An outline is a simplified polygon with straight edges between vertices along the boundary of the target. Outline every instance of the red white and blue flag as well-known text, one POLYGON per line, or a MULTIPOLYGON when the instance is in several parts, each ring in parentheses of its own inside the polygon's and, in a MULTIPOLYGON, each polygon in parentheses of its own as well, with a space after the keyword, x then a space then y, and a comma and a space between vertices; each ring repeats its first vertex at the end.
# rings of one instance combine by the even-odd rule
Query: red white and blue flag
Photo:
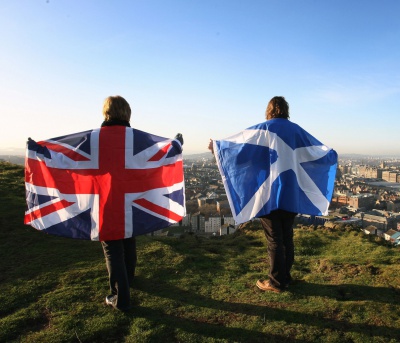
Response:
POLYGON ((219 168, 233 215, 237 224, 243 223, 257 217, 269 214, 272 210, 281 209, 296 213, 315 215, 326 215, 333 194, 335 177, 337 165, 337 153, 319 141, 299 126, 286 119, 279 118, 266 121, 225 139, 213 141, 214 154, 219 168))
POLYGON ((101 128, 54 138, 40 142, 28 141, 25 164, 25 179, 27 208, 24 222, 43 232, 60 236, 99 241, 122 239, 144 234, 167 227, 182 220, 185 215, 184 181, 181 143, 175 139, 169 139, 153 135, 126 126, 106 126, 101 128))

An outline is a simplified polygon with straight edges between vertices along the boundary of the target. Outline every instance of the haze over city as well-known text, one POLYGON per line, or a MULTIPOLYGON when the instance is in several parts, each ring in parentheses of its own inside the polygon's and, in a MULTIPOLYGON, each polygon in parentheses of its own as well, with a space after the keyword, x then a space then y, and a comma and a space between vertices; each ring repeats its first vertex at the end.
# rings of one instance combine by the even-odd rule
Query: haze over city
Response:
POLYGON ((0 101, 2 120, 0 139, 0 154, 22 154, 27 137, 40 140, 99 127, 102 121, 102 102, 108 96, 117 94, 126 98, 132 109, 132 127, 164 137, 173 137, 180 131, 184 138, 184 155, 206 152, 209 139, 224 138, 265 120, 265 107, 272 96, 283 95, 289 103, 291 119, 340 154, 399 155, 400 99, 400 20, 400 2, 395 0, 354 2, 340 1, 230 1, 224 0, 172 1, 33 1, 3 1, 0 5, 1 64, 0 101))

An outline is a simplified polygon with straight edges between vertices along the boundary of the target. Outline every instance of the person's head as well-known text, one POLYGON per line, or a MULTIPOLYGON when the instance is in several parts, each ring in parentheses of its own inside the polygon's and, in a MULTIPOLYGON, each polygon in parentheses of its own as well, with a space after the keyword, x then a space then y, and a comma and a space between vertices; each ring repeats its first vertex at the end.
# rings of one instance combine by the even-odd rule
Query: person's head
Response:
POLYGON ((269 102, 266 111, 266 119, 268 120, 276 118, 280 118, 289 119, 289 105, 285 98, 281 96, 274 96, 269 102))
POLYGON ((119 120, 130 121, 131 113, 131 109, 128 103, 123 97, 119 96, 110 96, 104 100, 103 109, 103 115, 105 121, 115 120, 119 120))

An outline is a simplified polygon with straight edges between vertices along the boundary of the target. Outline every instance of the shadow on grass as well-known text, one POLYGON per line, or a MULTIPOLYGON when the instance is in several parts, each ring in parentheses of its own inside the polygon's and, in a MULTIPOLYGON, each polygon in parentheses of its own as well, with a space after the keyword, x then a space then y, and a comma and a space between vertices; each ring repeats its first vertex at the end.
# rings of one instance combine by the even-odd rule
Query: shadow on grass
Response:
MULTIPOLYGON (((20 225, 15 231, 2 231, 7 233, 6 240, 0 243, 0 289, 4 292, 0 297, 1 302, 0 315, 5 316, 24 308, 37 301, 45 294, 59 287, 62 279, 71 275, 75 278, 75 282, 83 282, 91 276, 96 277, 96 271, 85 270, 98 261, 104 261, 101 245, 97 242, 85 241, 78 241, 70 239, 51 236, 36 231, 35 229, 20 225), (85 269, 84 274, 79 276, 79 269, 85 269), (7 296, 4 291, 8 292, 7 296)), ((104 276, 106 276, 106 269, 104 265, 104 276)))
MULTIPOLYGON (((220 340, 225 340, 229 342, 268 342, 272 343, 276 342, 285 343, 283 342, 306 343, 308 341, 291 338, 280 335, 262 333, 257 331, 234 327, 229 327, 219 324, 213 324, 184 318, 165 313, 162 311, 149 308, 138 307, 132 316, 137 317, 143 317, 152 322, 154 326, 164 326, 172 329, 168 331, 179 329, 185 332, 195 334, 199 342, 202 336, 220 340)), ((164 339, 173 339, 170 341, 174 341, 173 338, 166 336, 174 336, 174 333, 164 333, 163 335, 164 339)))
POLYGON ((19 225, 15 230, 7 233, 4 237, 7 241, 0 253, 0 269, 3 281, 10 280, 17 278, 24 279, 31 279, 41 273, 51 272, 60 270, 64 272, 78 263, 84 264, 103 257, 102 249, 99 242, 86 241, 48 235, 43 233, 28 226, 19 225))
MULTIPOLYGON (((151 280, 147 280, 139 278, 136 281, 136 288, 146 293, 171 299, 180 303, 184 303, 194 306, 235 313, 239 313, 251 316, 257 316, 268 321, 282 321, 293 324, 318 327, 321 331, 327 330, 332 330, 342 332, 351 332, 374 336, 380 336, 391 339, 400 337, 400 329, 386 326, 378 326, 361 323, 353 323, 343 320, 336 320, 332 318, 328 318, 322 313, 310 314, 259 305, 244 303, 236 303, 217 300, 185 290, 179 288, 159 280, 155 283, 151 280)), ((385 288, 351 285, 345 285, 345 289, 357 295, 357 301, 363 300, 376 301, 378 293, 385 293, 384 302, 390 302, 389 299, 394 299, 389 294, 393 291, 389 288, 385 288)), ((305 283, 300 286, 293 286, 300 289, 292 292, 304 296, 325 296, 330 293, 334 299, 338 297, 334 295, 340 294, 343 285, 339 286, 312 284, 305 283)), ((168 324, 171 319, 175 326, 180 326, 186 330, 190 330, 191 321, 177 317, 170 316, 166 319, 158 318, 168 324)), ((225 326, 199 323, 207 328, 213 328, 215 337, 230 329, 225 326)), ((251 331, 258 339, 265 338, 265 334, 255 331, 251 331)), ((149 314, 154 315, 152 310, 146 309, 143 315, 149 314)), ((238 330, 237 334, 245 334, 245 332, 240 332, 241 329, 232 329, 233 331, 238 330)), ((195 332, 199 332, 198 326, 195 332)))
POLYGON ((369 301, 377 303, 385 303, 390 304, 400 301, 400 289, 390 285, 389 287, 380 287, 351 284, 332 285, 308 283, 301 283, 290 288, 290 291, 295 294, 305 296, 309 296, 326 297, 340 301, 369 301))
MULTIPOLYGON (((224 272, 226 264, 230 266, 230 272, 241 274, 247 273, 249 269, 249 265, 248 260, 254 258, 258 251, 262 250, 266 250, 263 243, 257 238, 247 235, 240 231, 232 235, 220 237, 209 237, 193 235, 187 235, 180 239, 172 239, 154 238, 164 245, 168 245, 176 254, 184 258, 179 263, 173 266, 177 271, 185 270, 189 270, 203 277, 210 273, 224 272), (238 254, 243 258, 237 259, 238 254), (230 262, 235 259, 235 263, 230 262)), ((157 270, 158 274, 163 270, 157 270)))

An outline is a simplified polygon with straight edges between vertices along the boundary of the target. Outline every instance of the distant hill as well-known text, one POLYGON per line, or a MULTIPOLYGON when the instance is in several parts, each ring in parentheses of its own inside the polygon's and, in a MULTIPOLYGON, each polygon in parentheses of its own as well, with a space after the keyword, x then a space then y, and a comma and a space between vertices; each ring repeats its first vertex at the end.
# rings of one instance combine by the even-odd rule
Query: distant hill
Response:
MULTIPOLYGON (((396 155, 390 154, 375 155, 359 154, 350 154, 346 153, 348 154, 339 154, 339 158, 342 159, 347 159, 351 160, 360 159, 372 158, 379 159, 396 159, 400 158, 400 154, 396 155)), ((209 152, 194 154, 185 154, 185 152, 183 152, 183 158, 187 160, 194 159, 196 160, 205 158, 206 159, 212 159, 213 155, 208 151, 209 152)))
POLYGON ((346 154, 338 154, 340 159, 354 159, 373 158, 379 159, 382 158, 400 158, 400 154, 374 154, 370 155, 366 154, 352 154, 348 153, 346 154))
MULTIPOLYGON (((400 158, 400 155, 394 156, 396 155, 376 155, 374 156, 358 154, 341 154, 338 156, 342 159, 360 159, 369 157, 382 158, 400 158)), ((20 165, 24 165, 24 155, 12 155, 2 154, 0 157, 0 161, 6 161, 12 163, 20 165)), ((183 151, 183 156, 184 160, 213 159, 213 155, 209 152, 200 153, 194 154, 186 154, 183 151)))
POLYGON ((20 155, 0 155, 0 161, 3 161, 19 165, 24 165, 25 157, 20 155))
POLYGON ((190 159, 194 160, 203 159, 212 159, 213 157, 213 155, 209 152, 194 154, 185 154, 185 152, 183 152, 183 158, 188 160, 190 159))
MULTIPOLYGON (((4 155, 0 155, 0 161, 4 161, 20 165, 24 165, 25 158, 24 155, 10 155, 2 154, 4 155)), ((183 154, 184 161, 185 160, 190 160, 209 159, 213 159, 213 155, 209 152, 205 152, 207 153, 189 154, 183 154)))

